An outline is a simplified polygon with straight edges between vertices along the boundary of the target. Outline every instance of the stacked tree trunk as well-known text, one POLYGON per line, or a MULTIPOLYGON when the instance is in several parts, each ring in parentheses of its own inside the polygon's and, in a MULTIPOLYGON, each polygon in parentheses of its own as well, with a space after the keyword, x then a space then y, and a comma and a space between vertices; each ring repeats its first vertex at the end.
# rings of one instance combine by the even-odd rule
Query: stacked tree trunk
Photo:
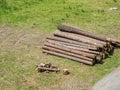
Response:
POLYGON ((55 31, 53 35, 46 38, 46 42, 44 44, 43 48, 43 52, 49 54, 66 58, 76 61, 86 64, 90 65, 94 65, 96 63, 100 62, 110 54, 110 52, 115 48, 113 47, 120 44, 120 42, 119 41, 108 38, 106 38, 106 37, 91 33, 87 31, 84 31, 76 27, 71 26, 66 24, 62 24, 58 26, 58 30, 55 31))

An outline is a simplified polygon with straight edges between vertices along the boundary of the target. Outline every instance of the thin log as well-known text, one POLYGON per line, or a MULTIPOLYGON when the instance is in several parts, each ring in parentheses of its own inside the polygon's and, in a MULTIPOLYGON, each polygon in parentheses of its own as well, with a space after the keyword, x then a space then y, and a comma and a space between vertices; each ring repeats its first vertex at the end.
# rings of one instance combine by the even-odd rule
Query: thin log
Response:
POLYGON ((60 44, 70 46, 75 47, 88 49, 93 50, 99 50, 96 48, 90 47, 88 46, 80 45, 69 43, 64 42, 60 41, 53 40, 47 39, 46 40, 47 42, 52 43, 60 44))
POLYGON ((96 34, 83 30, 82 30, 77 27, 72 26, 67 24, 62 24, 58 26, 58 30, 59 29, 62 31, 67 31, 68 32, 80 34, 86 36, 96 39, 103 41, 112 42, 112 43, 117 45, 120 44, 120 41, 115 39, 105 37, 105 36, 100 35, 96 34))
POLYGON ((91 59, 80 55, 76 54, 70 52, 64 51, 60 49, 52 48, 54 47, 43 46, 43 49, 56 52, 64 54, 75 57, 89 61, 92 61, 93 63, 94 59, 91 59))
POLYGON ((95 45, 102 48, 105 46, 102 44, 97 43, 93 41, 87 40, 89 39, 80 38, 80 37, 75 35, 75 34, 65 32, 59 31, 57 30, 54 34, 54 35, 66 38, 78 41, 89 44, 95 45))
POLYGON ((76 54, 81 55, 85 57, 91 58, 96 60, 101 61, 103 57, 103 53, 99 52, 96 54, 93 53, 95 51, 91 51, 87 52, 81 50, 80 52, 80 50, 76 50, 76 49, 70 47, 66 47, 62 45, 58 45, 49 43, 45 43, 44 45, 58 49, 62 50, 76 54), (92 53, 91 53, 91 52, 92 52, 92 53))
POLYGON ((59 72, 60 70, 55 68, 51 68, 41 67, 37 67, 38 72, 50 71, 51 72, 59 72))
POLYGON ((101 52, 96 51, 92 51, 88 49, 83 48, 79 48, 70 46, 68 46, 61 44, 63 45, 56 43, 51 43, 51 44, 59 46, 63 48, 67 48, 79 51, 88 53, 95 54, 99 55, 101 52))
POLYGON ((98 47, 88 44, 77 41, 71 40, 73 39, 68 39, 56 36, 50 36, 52 37, 47 37, 47 39, 58 41, 69 43, 79 45, 90 47, 94 48, 98 48, 98 47))
POLYGON ((96 39, 103 41, 107 41, 107 38, 103 36, 92 33, 84 30, 82 30, 76 27, 66 24, 62 24, 58 26, 58 30, 59 28, 60 30, 69 32, 74 33, 80 34, 86 36, 96 39))
POLYGON ((59 43, 53 42, 49 42, 51 41, 46 40, 47 42, 52 44, 66 48, 74 49, 75 50, 82 51, 88 53, 100 55, 101 52, 100 52, 96 50, 93 51, 92 49, 83 48, 79 47, 80 48, 76 47, 70 46, 59 43))
POLYGON ((43 53, 46 53, 57 56, 69 59, 79 62, 90 65, 94 65, 94 63, 89 61, 88 61, 78 58, 66 55, 67 54, 63 54, 51 51, 45 50, 43 50, 43 53))
POLYGON ((93 60, 96 56, 97 55, 93 54, 81 51, 76 50, 62 46, 62 45, 51 44, 49 43, 45 43, 44 45, 58 49, 62 50, 76 54, 81 55, 86 57, 93 58, 93 60))

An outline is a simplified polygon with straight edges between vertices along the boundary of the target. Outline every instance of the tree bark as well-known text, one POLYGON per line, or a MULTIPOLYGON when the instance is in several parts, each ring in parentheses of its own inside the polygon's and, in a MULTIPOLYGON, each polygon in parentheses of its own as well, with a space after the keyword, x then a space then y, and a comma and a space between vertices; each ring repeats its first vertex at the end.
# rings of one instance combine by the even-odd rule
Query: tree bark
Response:
POLYGON ((95 59, 96 55, 94 54, 88 53, 83 51, 73 50, 75 49, 65 47, 61 45, 52 44, 48 43, 46 43, 43 45, 51 47, 62 50, 76 54, 80 55, 94 59, 95 59))
POLYGON ((75 33, 83 35, 96 39, 103 41, 107 41, 107 38, 103 36, 98 35, 84 30, 82 30, 76 27, 66 24, 62 24, 58 26, 58 29, 62 31, 67 31, 68 32, 75 33))
POLYGON ((77 27, 72 26, 67 24, 62 24, 58 26, 58 29, 62 31, 67 31, 68 32, 80 34, 86 36, 96 39, 103 41, 105 41, 112 42, 112 43, 117 45, 120 44, 120 41, 115 39, 105 37, 105 36, 100 35, 96 34, 83 30, 82 30, 77 27))
POLYGON ((58 41, 54 40, 46 39, 47 42, 57 44, 69 46, 73 47, 86 49, 93 50, 97 50, 99 49, 94 47, 90 46, 92 47, 88 46, 80 45, 69 43, 67 43, 62 41, 58 41))
POLYGON ((93 61, 92 62, 95 60, 87 57, 85 57, 77 54, 71 53, 73 52, 68 52, 60 49, 52 48, 54 47, 43 46, 43 49, 51 51, 56 52, 63 54, 64 54, 75 57, 89 61, 93 61))
POLYGON ((105 46, 102 44, 98 43, 94 41, 92 41, 88 39, 82 38, 74 34, 60 31, 57 30, 54 34, 54 35, 66 38, 71 39, 77 41, 79 41, 85 43, 90 44, 103 48, 105 46))
POLYGON ((77 45, 81 46, 90 47, 98 50, 100 49, 96 46, 95 46, 88 44, 77 41, 76 41, 69 39, 64 38, 55 36, 50 36, 52 37, 47 37, 47 39, 58 41, 68 43, 77 45))
POLYGON ((43 50, 43 53, 47 53, 52 55, 56 55, 57 56, 62 57, 73 60, 79 62, 90 65, 94 65, 94 63, 92 62, 81 59, 73 57, 68 55, 55 52, 46 50, 43 50))

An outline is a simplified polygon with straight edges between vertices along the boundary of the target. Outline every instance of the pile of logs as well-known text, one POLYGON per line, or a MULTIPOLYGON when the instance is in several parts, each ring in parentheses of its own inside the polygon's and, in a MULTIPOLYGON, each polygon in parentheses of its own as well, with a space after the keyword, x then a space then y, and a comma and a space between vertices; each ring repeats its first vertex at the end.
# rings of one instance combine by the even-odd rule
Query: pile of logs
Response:
POLYGON ((47 37, 43 47, 43 52, 49 54, 58 56, 70 59, 76 61, 86 64, 91 65, 95 65, 93 64, 98 63, 100 62, 110 54, 110 53, 114 48, 114 46, 116 46, 120 44, 120 42, 119 41, 108 38, 106 38, 106 37, 91 33, 92 32, 85 31, 73 26, 71 26, 67 24, 62 24, 58 26, 58 30, 56 30, 52 36, 47 37))

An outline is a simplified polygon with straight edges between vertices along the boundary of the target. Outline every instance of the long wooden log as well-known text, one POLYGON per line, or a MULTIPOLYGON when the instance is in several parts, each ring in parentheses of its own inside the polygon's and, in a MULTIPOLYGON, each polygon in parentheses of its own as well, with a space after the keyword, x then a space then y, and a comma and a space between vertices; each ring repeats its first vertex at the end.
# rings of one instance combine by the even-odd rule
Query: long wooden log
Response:
POLYGON ((61 44, 49 42, 46 42, 45 45, 47 44, 59 46, 65 48, 67 48, 75 50, 82 52, 88 53, 96 55, 100 55, 101 52, 96 51, 92 51, 88 49, 86 49, 74 47, 61 44))
POLYGON ((120 41, 119 40, 111 39, 113 38, 108 38, 104 36, 96 34, 83 30, 82 30, 77 27, 72 26, 67 24, 62 24, 58 26, 58 30, 59 29, 63 31, 72 32, 70 33, 75 33, 83 35, 96 39, 103 41, 113 42, 111 43, 115 44, 120 44, 120 41))
MULTIPOLYGON (((86 40, 92 41, 92 42, 104 45, 105 47, 107 44, 107 42, 102 41, 89 37, 82 35, 73 33, 71 33, 77 37, 82 38, 84 38, 86 40)), ((63 30, 62 32, 64 32, 63 30)), ((69 33, 69 32, 68 31, 68 33, 69 33)))
POLYGON ((58 26, 58 30, 59 29, 63 31, 72 32, 70 33, 75 33, 83 35, 96 39, 103 41, 107 41, 107 38, 103 36, 98 35, 84 30, 82 30, 76 27, 66 24, 62 24, 58 26))
MULTIPOLYGON (((71 33, 77 37, 78 36, 80 38, 85 38, 83 39, 88 40, 96 43, 103 44, 105 47, 107 44, 107 42, 102 41, 89 37, 82 35, 73 33, 71 33)), ((63 30, 62 32, 64 32, 63 30)), ((68 31, 68 33, 69 33, 69 32, 68 31)))
POLYGON ((78 58, 66 55, 67 54, 63 54, 51 51, 45 50, 43 50, 43 53, 46 53, 57 56, 62 57, 73 60, 79 62, 90 65, 94 65, 94 63, 89 61, 88 61, 78 58))
MULTIPOLYGON (((67 44, 66 46, 66 44, 53 41, 49 40, 46 40, 47 42, 55 45, 64 47, 65 48, 76 49, 74 50, 82 51, 88 53, 99 55, 101 55, 102 52, 100 52, 96 50, 93 48, 94 49, 90 48, 89 48, 85 46, 86 47, 79 46, 77 47, 74 45, 67 44), (93 52, 93 50, 94 50, 94 51, 93 52)), ((103 51, 103 53, 104 53, 104 52, 103 51)))
POLYGON ((52 37, 47 37, 47 39, 58 41, 72 44, 82 46, 91 48, 95 50, 99 50, 99 47, 92 45, 80 42, 69 39, 64 38, 55 36, 50 36, 52 37))
POLYGON ((59 72, 60 70, 56 68, 51 68, 41 67, 37 67, 37 71, 40 72, 48 71, 53 72, 59 72))
POLYGON ((80 50, 76 48, 71 47, 67 47, 63 45, 61 45, 54 43, 45 43, 44 45, 58 49, 63 50, 65 51, 74 53, 80 55, 94 59, 98 61, 101 61, 104 57, 105 59, 105 54, 101 52, 98 52, 98 53, 94 51, 90 51, 80 50))
POLYGON ((70 46, 81 48, 83 48, 91 50, 98 50, 98 48, 92 47, 81 45, 74 44, 70 43, 66 43, 66 42, 59 41, 48 39, 46 39, 47 42, 52 43, 60 44, 70 46))
POLYGON ((82 55, 82 56, 94 59, 99 60, 99 61, 102 60, 102 55, 101 54, 97 55, 99 54, 96 55, 96 54, 89 53, 82 51, 75 50, 70 48, 67 48, 61 45, 52 44, 48 43, 46 43, 43 45, 51 47, 65 51, 73 53, 78 55, 82 55))
POLYGON ((78 41, 89 44, 95 45, 102 48, 105 46, 102 44, 97 43, 93 41, 87 40, 89 39, 80 38, 80 37, 75 35, 71 33, 64 32, 60 31, 57 30, 54 34, 54 35, 66 38, 78 41))
POLYGON ((95 59, 91 59, 80 55, 76 54, 70 52, 64 51, 60 49, 52 48, 54 47, 43 46, 43 49, 56 52, 64 54, 75 57, 89 61, 93 62, 94 60, 95 59))
MULTIPOLYGON (((58 31, 56 31, 55 34, 56 35, 67 38, 71 39, 72 38, 74 40, 80 41, 84 43, 91 44, 95 44, 92 46, 96 46, 100 48, 98 48, 99 50, 100 51, 106 51, 103 49, 107 48, 108 44, 107 42, 103 43, 104 44, 97 42, 99 41, 92 40, 91 38, 83 37, 83 36, 70 33, 58 31)), ((93 50, 95 49, 90 49, 93 50)))
POLYGON ((56 36, 50 36, 52 37, 47 37, 47 39, 55 40, 60 41, 61 41, 74 44, 87 46, 91 47, 98 48, 98 47, 88 44, 77 41, 75 41, 71 39, 64 38, 56 36))

